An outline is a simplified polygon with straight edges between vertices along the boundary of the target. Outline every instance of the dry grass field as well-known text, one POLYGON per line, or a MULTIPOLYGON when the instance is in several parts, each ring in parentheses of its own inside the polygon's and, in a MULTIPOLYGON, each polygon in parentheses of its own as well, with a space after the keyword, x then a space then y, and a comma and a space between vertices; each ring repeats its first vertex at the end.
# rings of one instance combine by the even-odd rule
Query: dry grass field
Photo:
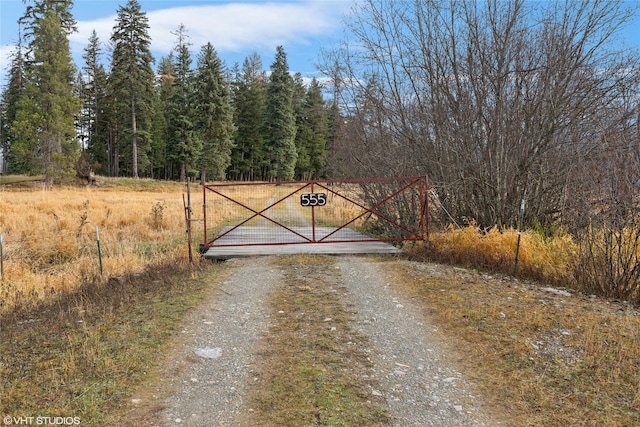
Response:
MULTIPOLYGON (((45 190, 27 179, 5 186, 7 177, 0 177, 0 231, 3 237, 3 274, 0 290, 0 415, 80 416, 83 425, 124 425, 118 421, 124 403, 158 363, 158 357, 179 334, 181 322, 189 311, 220 285, 233 267, 224 263, 188 262, 183 203, 184 185, 146 180, 100 179, 98 187, 70 187, 45 190), (101 275, 95 227, 99 229, 103 266, 101 275)), ((534 232, 522 233, 517 279, 509 276, 513 271, 517 232, 469 228, 432 233, 429 249, 417 244, 404 256, 416 262, 389 258, 384 263, 394 278, 392 286, 419 302, 434 325, 446 333, 454 352, 461 349, 460 362, 497 406, 506 408, 514 426, 640 426, 640 314, 635 306, 573 291, 576 243, 567 236, 544 237, 534 232), (549 283, 564 290, 548 290, 549 283)), ((201 218, 202 188, 192 185, 194 217, 201 218)), ((214 228, 225 215, 218 207, 208 206, 208 225, 214 228)), ((196 222, 194 244, 201 242, 201 226, 196 222)), ((359 406, 362 402, 350 398, 339 404, 359 406)), ((308 306, 323 301, 324 294, 304 303, 308 306)), ((332 379, 339 383, 351 381, 346 374, 332 379)), ((273 298, 292 299, 299 295, 277 294, 273 298)), ((280 261, 296 265, 303 262, 294 258, 280 261)), ((309 256, 304 265, 323 261, 309 256)), ((255 200, 256 205, 265 203, 266 194, 255 200)), ((296 275, 286 279, 298 283, 296 275)))
MULTIPOLYGON (((3 240, 3 276, 0 282, 0 313, 9 312, 17 308, 28 308, 59 295, 77 290, 81 286, 98 285, 111 279, 126 277, 142 273, 150 264, 178 264, 188 262, 183 198, 187 190, 184 184, 143 180, 99 178, 99 186, 82 187, 72 186, 44 190, 40 183, 26 177, 3 177, 0 183, 0 230, 3 240), (100 240, 100 255, 98 251, 97 236, 100 240)), ((240 200, 253 210, 258 211, 297 190, 295 186, 262 185, 258 186, 228 186, 217 188, 227 197, 240 200)), ((233 225, 253 215, 251 211, 212 192, 207 193, 207 237, 212 238, 224 225, 233 225)), ((322 213, 343 224, 360 213, 353 205, 336 197, 322 213)), ((194 184, 191 189, 191 202, 194 219, 202 219, 203 188, 194 184)), ((195 252, 203 237, 202 222, 194 222, 192 226, 195 252)), ((291 204, 280 203, 264 213, 268 216, 276 217, 291 204)), ((255 225, 260 218, 255 218, 247 225, 255 225)))
MULTIPOLYGON (((25 186, 0 186, 0 231, 3 237, 3 275, 0 287, 0 312, 31 305, 61 293, 72 291, 87 283, 99 284, 111 278, 129 276, 142 272, 149 263, 179 263, 187 260, 186 233, 183 204, 184 185, 140 180, 102 180, 98 187, 73 187, 44 190, 35 185, 25 186), (99 235, 102 269, 101 275, 96 230, 97 226, 99 235)), ((193 205, 201 204, 202 195, 196 190, 192 197, 193 205)))
MULTIPOLYGON (((450 228, 449 230, 430 233, 430 248, 428 256, 431 260, 450 264, 467 266, 482 270, 507 274, 514 274, 518 234, 516 230, 506 230, 500 231, 496 228, 484 231, 474 226, 458 229, 450 228)), ((574 283, 573 270, 577 257, 578 246, 571 236, 561 233, 556 236, 544 237, 532 231, 522 232, 518 258, 517 275, 562 287, 572 287, 574 283)), ((424 253, 419 247, 414 254, 424 253)))

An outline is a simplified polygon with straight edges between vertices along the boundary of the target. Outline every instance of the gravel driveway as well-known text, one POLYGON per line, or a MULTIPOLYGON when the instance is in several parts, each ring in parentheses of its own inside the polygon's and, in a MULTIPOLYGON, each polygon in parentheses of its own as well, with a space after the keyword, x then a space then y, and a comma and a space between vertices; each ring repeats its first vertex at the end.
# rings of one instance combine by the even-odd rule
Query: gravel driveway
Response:
MULTIPOLYGON (((157 426, 241 426, 246 414, 253 411, 244 399, 254 379, 256 342, 268 335, 271 314, 265 302, 269 292, 280 283, 285 266, 273 264, 270 256, 230 260, 235 270, 211 298, 190 316, 183 330, 183 338, 168 359, 165 375, 156 387, 160 404, 164 409, 155 416, 157 426)), ((366 350, 371 356, 380 390, 372 390, 371 394, 386 399, 388 413, 396 426, 493 426, 502 424, 492 419, 490 412, 482 408, 482 399, 465 380, 464 374, 453 366, 439 342, 444 338, 421 314, 420 309, 391 289, 384 273, 383 265, 374 258, 348 256, 336 259, 335 268, 340 270, 343 284, 348 291, 348 302, 355 310, 352 327, 367 337, 371 348, 366 350)))

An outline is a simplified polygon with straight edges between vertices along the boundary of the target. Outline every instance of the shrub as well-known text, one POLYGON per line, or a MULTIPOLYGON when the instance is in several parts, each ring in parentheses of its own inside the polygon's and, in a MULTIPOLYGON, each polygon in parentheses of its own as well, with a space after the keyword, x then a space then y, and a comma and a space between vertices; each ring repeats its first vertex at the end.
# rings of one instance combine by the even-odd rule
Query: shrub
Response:
MULTIPOLYGON (((528 231, 522 232, 517 275, 562 287, 566 287, 610 298, 625 300, 636 304, 640 303, 640 218, 633 217, 633 222, 618 223, 619 227, 604 223, 592 225, 575 237, 559 229, 550 234, 528 231)), ((459 229, 449 228, 443 231, 431 233, 428 248, 413 249, 413 255, 424 257, 432 261, 466 266, 492 272, 513 274, 518 231, 511 229, 500 231, 496 228, 482 230, 472 225, 459 229)))
POLYGON ((640 225, 633 222, 640 222, 636 217, 632 222, 616 227, 605 223, 591 226, 581 233, 579 256, 576 261, 575 274, 578 284, 583 290, 608 297, 620 299, 640 304, 640 225))
MULTIPOLYGON (((514 270, 516 248, 518 235, 516 230, 510 229, 500 231, 496 227, 483 231, 474 224, 460 229, 449 228, 443 232, 431 232, 428 249, 422 252, 430 260, 465 266, 505 274, 512 274, 514 270)), ((538 232, 522 232, 520 247, 517 274, 529 278, 539 280, 559 286, 569 286, 573 280, 572 267, 577 248, 573 238, 564 232, 544 238, 538 232)))

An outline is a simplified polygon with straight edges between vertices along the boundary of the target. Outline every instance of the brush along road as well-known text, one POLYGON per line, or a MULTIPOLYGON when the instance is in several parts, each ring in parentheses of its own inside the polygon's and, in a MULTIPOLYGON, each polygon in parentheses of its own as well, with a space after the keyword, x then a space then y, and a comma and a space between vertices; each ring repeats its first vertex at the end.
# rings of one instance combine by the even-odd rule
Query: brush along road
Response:
POLYGON ((463 373, 457 370, 445 349, 443 337, 422 315, 420 309, 392 289, 384 272, 384 259, 369 257, 335 257, 306 255, 290 257, 258 257, 231 260, 233 271, 207 302, 191 315, 183 330, 183 338, 168 358, 151 397, 133 399, 154 413, 152 425, 171 426, 367 425, 418 426, 500 426, 463 373))

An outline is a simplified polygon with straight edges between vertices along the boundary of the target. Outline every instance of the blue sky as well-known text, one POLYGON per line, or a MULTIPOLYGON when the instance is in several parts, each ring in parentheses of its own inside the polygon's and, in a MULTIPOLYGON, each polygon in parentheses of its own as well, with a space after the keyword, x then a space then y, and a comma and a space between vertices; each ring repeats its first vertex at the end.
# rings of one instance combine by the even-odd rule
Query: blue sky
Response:
MULTIPOLYGON (((194 61, 201 46, 209 42, 215 47, 221 59, 230 67, 236 62, 240 63, 254 51, 261 56, 264 68, 268 70, 274 59, 277 46, 282 45, 287 55, 290 70, 306 76, 318 75, 316 69, 320 49, 336 42, 341 36, 342 18, 350 9, 353 0, 288 0, 259 1, 239 0, 232 1, 210 0, 138 0, 149 20, 152 52, 157 61, 168 54, 175 45, 176 37, 172 34, 184 23, 192 42, 191 49, 194 61)), ((79 31, 70 37, 70 44, 76 65, 81 66, 83 49, 87 46, 91 31, 95 29, 102 43, 108 42, 112 32, 118 6, 127 4, 127 0, 75 0, 73 11, 79 31)), ((17 20, 23 14, 26 7, 22 0, 0 0, 0 84, 4 84, 4 80, 8 62, 7 53, 11 52, 17 40, 18 29, 17 20)))
MULTIPOLYGON (((274 59, 276 47, 281 44, 287 53, 290 71, 300 73, 305 77, 319 75, 316 66, 321 48, 330 46, 342 38, 342 17, 349 12, 355 0, 237 0, 233 1, 213 0, 139 0, 142 10, 148 14, 153 54, 157 61, 168 54, 175 44, 176 38, 172 33, 183 23, 191 38, 194 62, 197 53, 202 45, 211 42, 221 58, 230 67, 237 61, 241 64, 245 57, 255 51, 261 56, 264 69, 268 69, 274 59)), ((77 66, 83 65, 82 55, 90 34, 94 28, 103 44, 108 42, 114 25, 118 6, 126 4, 127 0, 75 0, 73 12, 79 31, 70 37, 71 48, 77 66)), ((18 30, 17 19, 22 16, 26 7, 22 0, 0 0, 0 85, 4 85, 7 68, 7 55, 16 43, 18 30)), ((640 16, 636 16, 635 24, 629 26, 622 35, 624 42, 640 50, 640 16)), ((628 0, 629 4, 640 6, 640 0, 628 0)))

